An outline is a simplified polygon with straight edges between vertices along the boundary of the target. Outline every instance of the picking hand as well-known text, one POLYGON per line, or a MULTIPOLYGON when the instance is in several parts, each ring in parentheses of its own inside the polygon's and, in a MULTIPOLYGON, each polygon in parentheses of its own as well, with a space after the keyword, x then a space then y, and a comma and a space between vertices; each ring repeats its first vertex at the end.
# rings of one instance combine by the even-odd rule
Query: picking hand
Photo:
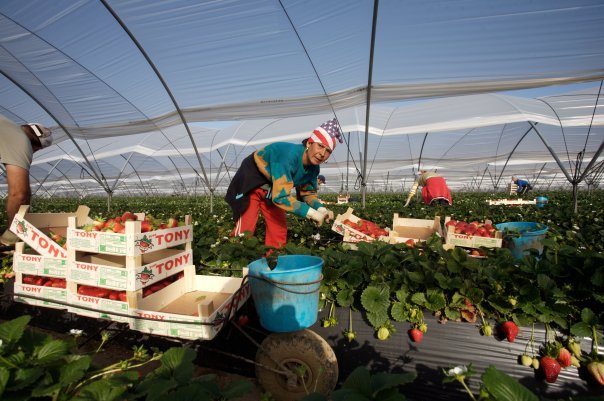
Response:
POLYGON ((324 214, 325 215, 324 220, 326 223, 330 223, 334 218, 334 212, 324 207, 321 207, 317 209, 317 211, 324 214))
POLYGON ((306 217, 310 219, 314 222, 317 227, 320 227, 323 223, 326 217, 328 217, 326 213, 323 213, 318 210, 310 208, 308 212, 307 213, 306 217))

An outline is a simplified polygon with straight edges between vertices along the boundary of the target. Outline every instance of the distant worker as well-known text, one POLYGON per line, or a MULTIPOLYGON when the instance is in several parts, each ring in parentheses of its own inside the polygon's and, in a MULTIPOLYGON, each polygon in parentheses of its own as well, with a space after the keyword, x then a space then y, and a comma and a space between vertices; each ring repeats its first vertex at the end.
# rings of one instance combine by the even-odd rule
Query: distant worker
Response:
POLYGON ((424 203, 428 205, 442 205, 447 206, 452 205, 452 198, 448 187, 444 178, 441 176, 433 172, 429 172, 425 170, 421 170, 414 184, 411 189, 404 207, 407 207, 414 196, 419 186, 422 186, 422 198, 424 203))
POLYGON ((324 185, 326 182, 325 176, 321 175, 319 175, 317 179, 318 188, 317 186, 318 189, 320 185, 324 185))
POLYGON ((515 187, 515 191, 518 195, 522 195, 525 194, 529 191, 533 189, 530 183, 526 180, 519 179, 515 176, 513 176, 512 179, 512 191, 515 187))
POLYGON ((254 234, 260 210, 262 212, 266 226, 265 246, 278 248, 284 246, 287 238, 286 211, 314 221, 317 226, 334 219, 334 213, 325 207, 317 195, 320 165, 328 160, 335 148, 337 141, 342 141, 338 122, 335 118, 319 126, 300 144, 276 142, 254 152, 243 160, 228 189, 225 198, 232 210, 235 227, 231 233, 232 237, 248 231, 254 234), (296 195, 291 194, 295 187, 296 195))
POLYGON ((0 161, 5 166, 8 191, 6 202, 7 223, 8 227, 0 237, 0 244, 7 246, 15 245, 19 238, 13 233, 9 229, 15 215, 22 205, 29 205, 31 200, 31 192, 29 178, 29 172, 33 157, 33 153, 52 144, 52 132, 47 128, 39 124, 27 124, 19 126, 0 114, 0 161))

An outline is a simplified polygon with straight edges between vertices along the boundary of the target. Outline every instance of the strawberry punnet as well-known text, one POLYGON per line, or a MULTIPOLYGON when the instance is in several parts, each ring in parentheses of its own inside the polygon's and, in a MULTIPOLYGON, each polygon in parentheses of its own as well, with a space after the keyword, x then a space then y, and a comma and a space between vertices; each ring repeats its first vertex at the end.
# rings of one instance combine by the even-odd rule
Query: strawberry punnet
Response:
POLYGON ((514 342, 517 335, 518 335, 519 329, 517 325, 512 321, 506 321, 501 325, 501 329, 506 338, 507 338, 508 342, 514 342))
POLYGON ((557 360, 553 359, 554 358, 547 356, 542 357, 540 362, 540 366, 544 373, 545 379, 548 383, 553 383, 556 381, 561 369, 561 367, 557 360))

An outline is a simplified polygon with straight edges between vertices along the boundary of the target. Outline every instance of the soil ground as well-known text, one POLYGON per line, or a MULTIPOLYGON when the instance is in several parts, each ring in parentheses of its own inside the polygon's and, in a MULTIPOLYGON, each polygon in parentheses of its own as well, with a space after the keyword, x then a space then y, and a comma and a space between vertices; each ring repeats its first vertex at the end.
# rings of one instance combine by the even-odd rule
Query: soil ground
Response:
MULTIPOLYGON (((84 317, 57 310, 30 306, 7 300, 5 296, 0 303, 0 323, 25 314, 32 316, 29 328, 48 334, 57 339, 65 338, 72 328, 83 330, 85 334, 78 339, 79 349, 82 353, 93 352, 100 346, 100 332, 106 330, 111 334, 111 338, 103 347, 103 351, 94 355, 94 363, 98 366, 106 366, 130 357, 134 345, 143 345, 148 349, 156 347, 163 351, 173 347, 180 347, 182 343, 170 341, 163 338, 145 336, 137 332, 122 329, 102 320, 84 317)), ((215 375, 217 383, 221 387, 229 383, 244 380, 252 383, 252 390, 236 400, 241 401, 259 401, 263 399, 264 392, 253 375, 253 364, 235 359, 230 362, 231 372, 224 370, 225 356, 219 349, 216 355, 212 355, 212 344, 206 345, 202 343, 202 347, 197 348, 198 356, 195 362, 195 377, 211 374, 215 375), (214 361, 222 359, 223 363, 212 367, 214 361)), ((159 366, 159 362, 152 362, 138 369, 143 376, 159 366)), ((240 344, 242 339, 232 339, 240 344)), ((217 348, 226 348, 218 343, 217 348)))

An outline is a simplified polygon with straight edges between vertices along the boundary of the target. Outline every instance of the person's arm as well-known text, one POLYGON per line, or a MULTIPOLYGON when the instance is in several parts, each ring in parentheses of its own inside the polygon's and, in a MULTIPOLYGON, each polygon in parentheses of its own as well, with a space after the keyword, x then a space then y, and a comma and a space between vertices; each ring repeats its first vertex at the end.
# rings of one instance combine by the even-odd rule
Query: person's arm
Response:
POLYGON ((8 219, 7 224, 10 226, 14 217, 22 205, 30 205, 31 193, 29 179, 29 171, 19 166, 7 164, 5 165, 7 178, 8 194, 6 204, 7 217, 8 219))
POLYGON ((415 182, 411 189, 405 204, 404 207, 407 207, 409 204, 411 200, 416 193, 419 186, 419 179, 415 181, 415 182))
POLYGON ((311 207, 317 209, 323 206, 323 201, 322 203, 317 194, 317 186, 312 183, 307 183, 300 186, 296 188, 297 192, 299 189, 300 199, 311 207))

